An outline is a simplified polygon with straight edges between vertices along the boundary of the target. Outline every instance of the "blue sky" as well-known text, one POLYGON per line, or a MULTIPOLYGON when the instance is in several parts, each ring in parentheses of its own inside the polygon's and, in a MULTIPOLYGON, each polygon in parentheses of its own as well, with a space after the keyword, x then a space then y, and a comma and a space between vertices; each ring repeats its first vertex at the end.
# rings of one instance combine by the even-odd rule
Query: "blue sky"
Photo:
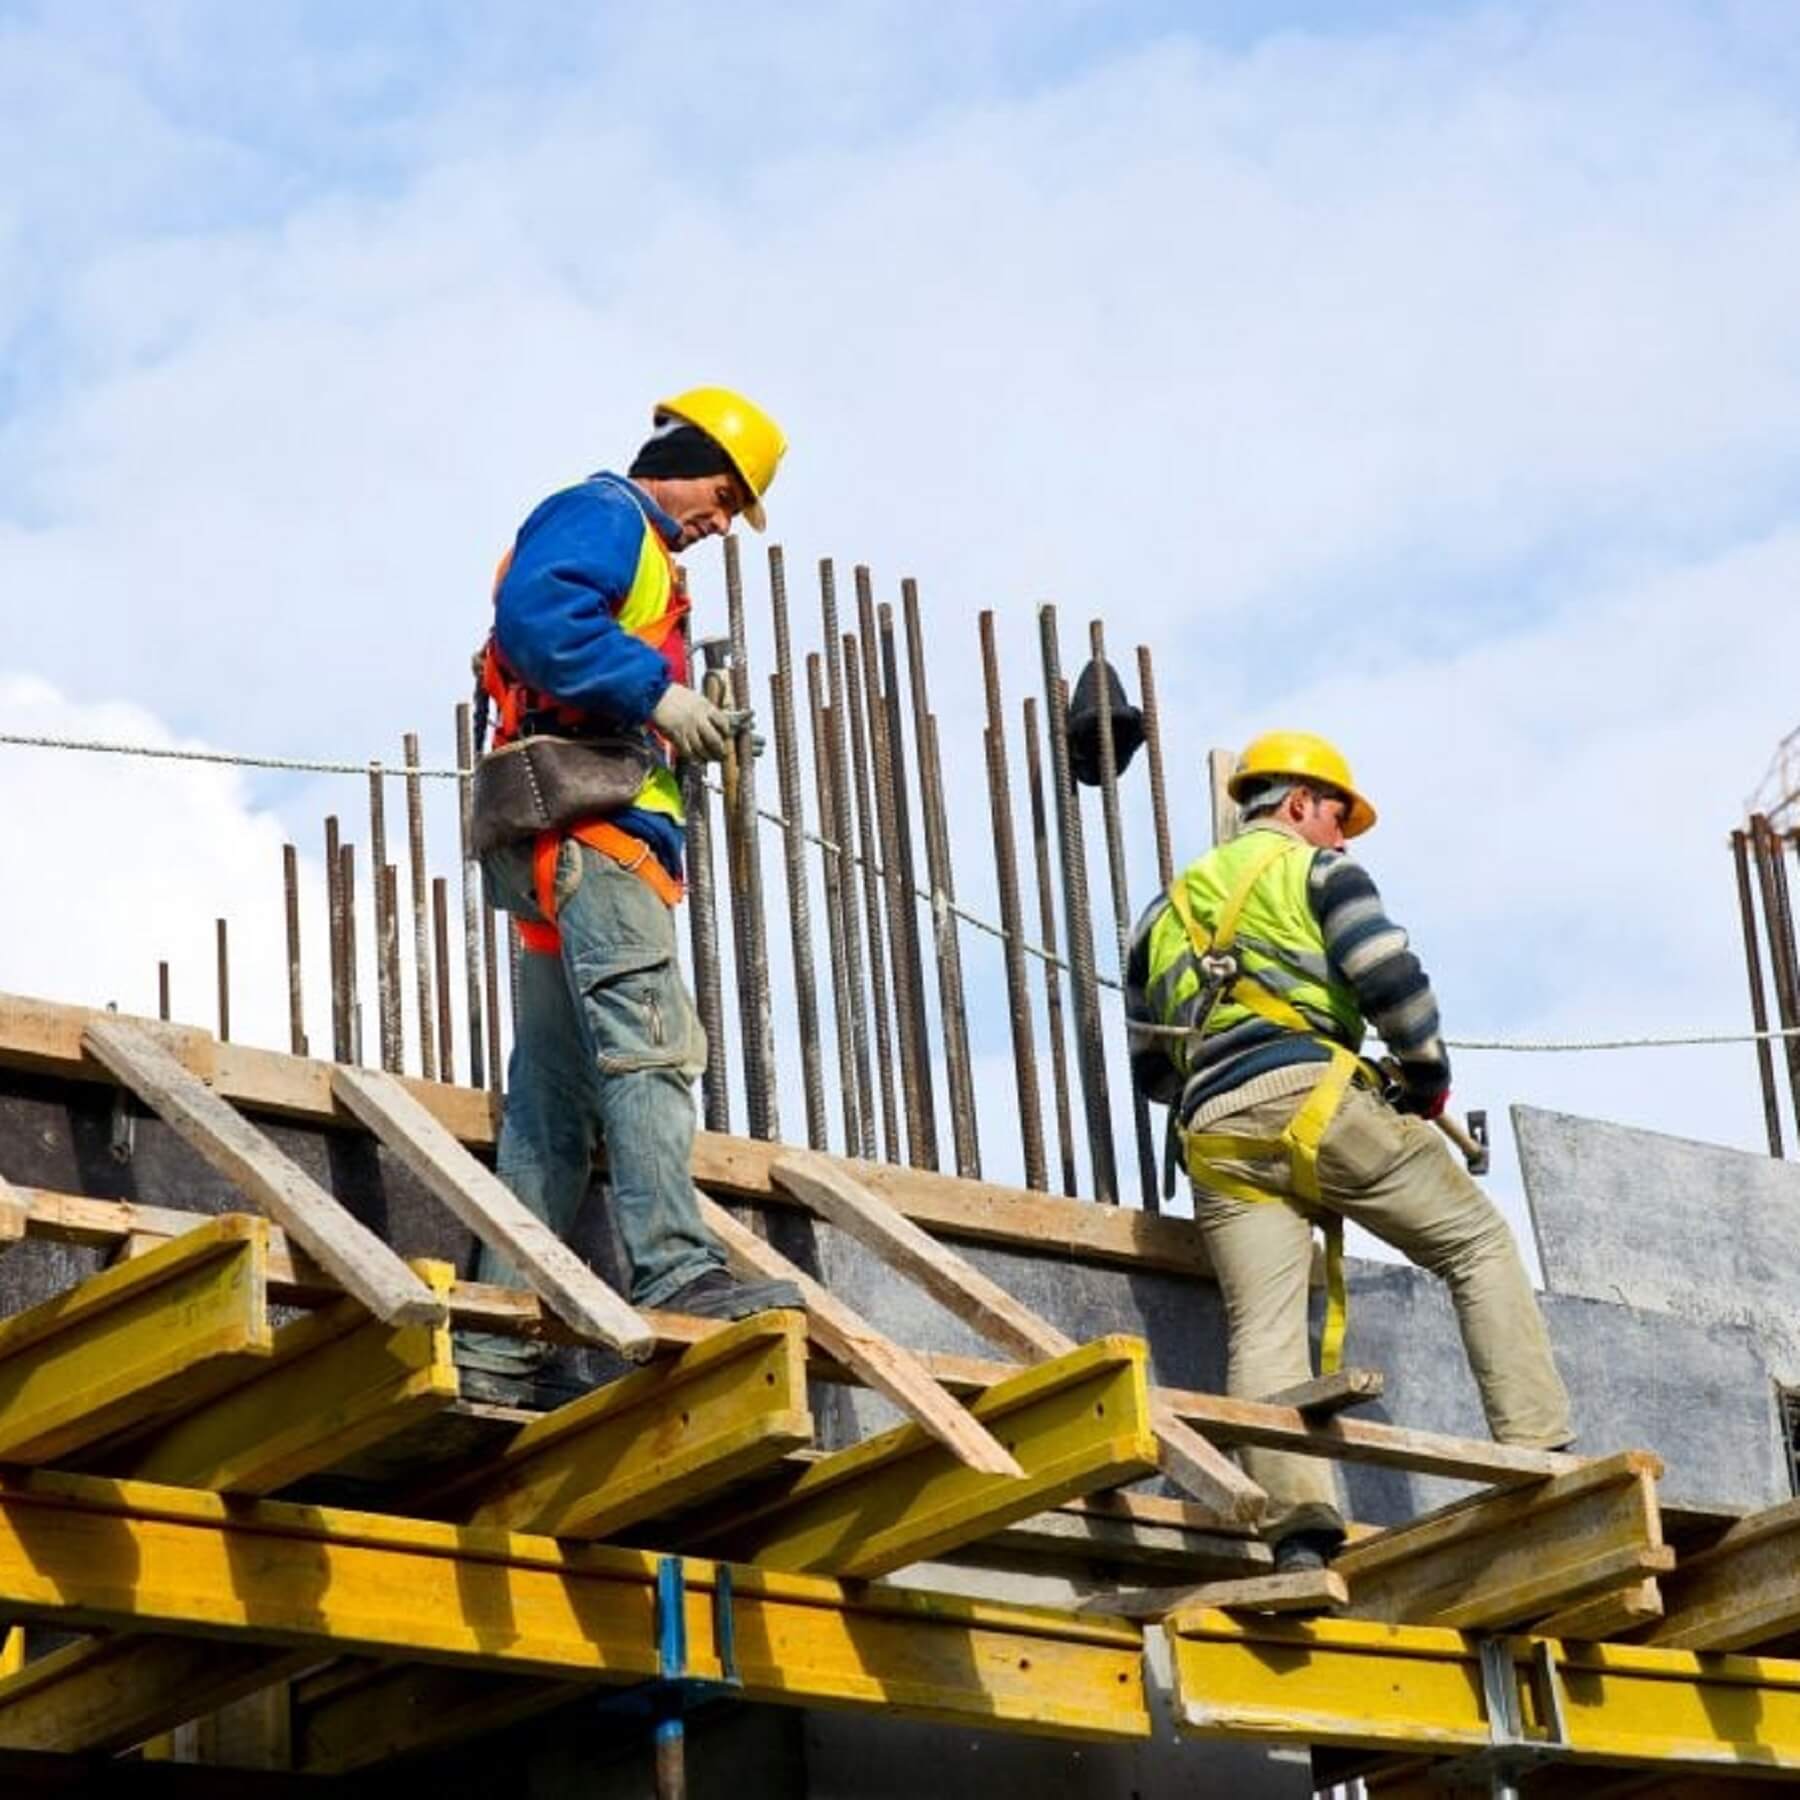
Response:
MULTIPOLYGON (((790 6, 745 23, 704 6, 0 5, 0 569, 12 624, 0 685, 13 717, 300 754, 392 757, 410 725, 441 758, 494 557, 543 491, 631 451, 652 398, 695 380, 734 380, 779 411, 795 444, 771 510, 803 607, 820 554, 921 579, 946 731, 970 729, 976 609, 999 613, 1011 705, 1033 686, 1033 605, 1059 602, 1067 659, 1097 612, 1121 661, 1140 640, 1156 649, 1184 845, 1200 848, 1200 755, 1279 721, 1340 734, 1385 811, 1367 858, 1422 947, 1461 1034, 1732 1027, 1745 1012, 1723 832, 1794 715, 1794 595, 1800 574, 1800 24, 1789 5, 1213 5, 790 6)), ((60 855, 67 817, 128 809, 111 849, 117 879, 68 910, 27 889, 1 903, 4 985, 141 1006, 159 954, 200 994, 215 910, 243 918, 243 1016, 280 1037, 272 856, 285 833, 311 851, 324 810, 361 811, 343 784, 77 768, 11 753, 0 816, 14 843, 60 855)), ((1754 1145, 1758 1114, 1748 1051, 1536 1063, 1468 1058, 1458 1097, 1496 1112, 1516 1097, 1754 1145)), ((965 892, 991 905, 983 791, 953 793, 965 892)), ((976 1033, 998 1083, 1004 1016, 990 1006, 976 1033)), ((1135 890, 1153 877, 1140 798, 1132 822, 1135 890)), ((718 559, 693 559, 702 604, 719 602, 718 559)))

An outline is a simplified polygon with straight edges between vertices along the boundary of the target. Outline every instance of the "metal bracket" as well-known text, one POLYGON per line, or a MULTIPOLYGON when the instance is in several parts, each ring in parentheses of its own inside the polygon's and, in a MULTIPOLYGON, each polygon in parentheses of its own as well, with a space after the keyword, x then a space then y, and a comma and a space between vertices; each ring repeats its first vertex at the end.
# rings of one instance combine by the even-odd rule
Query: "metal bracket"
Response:
POLYGON ((597 1713, 626 1717, 656 1725, 659 1734, 666 1723, 678 1726, 683 1715, 701 1705, 743 1690, 744 1683, 736 1662, 732 1579, 729 1565, 714 1564, 714 1636, 721 1670, 717 1677, 696 1677, 689 1672, 686 1615, 687 1592, 683 1558, 668 1554, 659 1559, 655 1593, 655 1623, 659 1671, 656 1678, 598 1697, 594 1709, 597 1713))
POLYGON ((1529 1639, 1529 1667, 1525 1677, 1533 1686, 1541 1735, 1527 1736, 1524 1725, 1522 1684, 1515 1665, 1515 1639, 1483 1638, 1476 1641, 1490 1738, 1490 1747, 1436 1766, 1431 1773, 1435 1786, 1469 1786, 1486 1780, 1494 1800, 1520 1800, 1519 1777, 1533 1769, 1568 1759, 1569 1751, 1565 1698, 1554 1640, 1529 1639))

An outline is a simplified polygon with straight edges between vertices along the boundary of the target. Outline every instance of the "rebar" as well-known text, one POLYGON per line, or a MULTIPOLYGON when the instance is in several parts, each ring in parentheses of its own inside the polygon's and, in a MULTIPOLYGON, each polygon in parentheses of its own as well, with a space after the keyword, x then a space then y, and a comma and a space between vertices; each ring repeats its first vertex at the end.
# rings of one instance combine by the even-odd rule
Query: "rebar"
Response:
POLYGON ((821 1150, 828 1148, 828 1122, 818 1021, 817 980, 814 959, 802 787, 794 699, 784 558, 779 545, 769 547, 770 590, 776 669, 769 679, 772 723, 783 817, 787 821, 782 833, 795 990, 796 1017, 802 1066, 809 1147, 821 1150))
MULTIPOLYGON (((1130 904, 1119 793, 1117 751, 1111 702, 1103 623, 1098 618, 1090 621, 1090 651, 1101 677, 1098 688, 1102 700, 1097 717, 1102 806, 1111 897, 1115 921, 1119 982, 1125 982, 1131 934, 1134 922, 1130 904)), ((1131 1084, 1131 1101, 1143 1209, 1153 1214, 1161 1210, 1156 1151, 1146 1098, 1133 1080, 1131 1084)))
POLYGON ((292 843, 283 843, 284 918, 288 981, 290 1048, 292 1054, 303 1057, 307 1055, 304 1021, 297 850, 292 843))
POLYGON ((408 770, 405 783, 410 859, 410 882, 414 931, 414 962, 421 1072, 425 1080, 435 1080, 437 1060, 433 1036, 435 1018, 429 904, 429 886, 422 793, 420 742, 417 734, 409 732, 403 738, 404 759, 408 770))
POLYGON ((710 791, 702 762, 684 759, 680 771, 685 819, 690 944, 696 1007, 706 1039, 707 1059, 702 1079, 702 1113, 707 1130, 726 1133, 730 1128, 728 1047, 725 1041, 710 791))
MULTIPOLYGON (((1784 870, 1778 842, 1764 814, 1755 814, 1750 821, 1752 845, 1757 860, 1763 907, 1763 920, 1770 947, 1770 959, 1780 1022, 1785 1031, 1800 1027, 1800 974, 1784 870)), ((1788 1037, 1783 1040, 1794 1114, 1800 1131, 1800 1038, 1788 1037)))
POLYGON ((854 1000, 850 1010, 853 1057, 857 1083, 859 1134, 857 1153, 871 1162, 876 1157, 875 1102, 863 989, 865 967, 863 934, 855 879, 851 865, 856 840, 845 725, 845 692, 838 623, 834 568, 829 558, 820 560, 821 608, 829 709, 824 720, 833 805, 831 836, 839 848, 840 871, 839 903, 849 989, 854 1000))
POLYGON ((905 986, 909 1006, 908 1035, 916 1063, 918 1134, 910 1154, 914 1165, 936 1170, 939 1166, 935 1096, 923 962, 916 898, 919 889, 912 831, 902 694, 892 606, 884 602, 878 609, 883 692, 897 868, 903 895, 905 986))
POLYGON ((1755 1047, 1770 1156, 1779 1159, 1784 1155, 1772 1046, 1763 1034, 1769 1029, 1754 904, 1750 884, 1747 834, 1742 830, 1734 830, 1730 835, 1737 886, 1754 1032, 1759 1034, 1755 1047))
POLYGON ((344 953, 344 924, 345 902, 342 887, 342 862, 338 820, 334 814, 324 820, 332 1029, 332 1054, 335 1062, 349 1061, 349 1018, 344 953))
POLYGON ((368 770, 371 869, 375 877, 373 922, 376 959, 378 1023, 381 1067, 388 1072, 400 1073, 403 1066, 403 1015, 400 989, 398 925, 388 908, 389 891, 384 872, 388 866, 385 820, 385 776, 381 763, 371 760, 368 770))
POLYGON ((1160 887, 1165 891, 1172 886, 1175 878, 1158 707, 1151 651, 1148 646, 1139 645, 1136 652, 1140 682, 1140 704, 1148 766, 1160 887))
POLYGON ((158 961, 158 992, 159 1018, 165 1022, 171 1019, 170 969, 167 960, 158 961))
POLYGON ((216 919, 216 969, 218 1026, 217 1035, 220 1042, 230 1042, 230 971, 227 920, 221 917, 216 919))
POLYGON ((817 799, 823 830, 831 839, 821 858, 830 955, 845 1151, 846 1155, 860 1154, 862 1135, 852 1021, 854 1006, 852 975, 845 948, 842 897, 846 884, 840 849, 830 823, 836 815, 832 785, 820 655, 810 652, 806 659, 817 799))
MULTIPOLYGON (((764 1140, 779 1139, 778 1075, 771 1001, 766 909, 761 859, 753 733, 743 730, 735 740, 736 765, 737 857, 733 871, 733 913, 749 1134, 764 1140)), ((728 534, 723 546, 731 656, 729 673, 733 705, 747 715, 754 707, 738 538, 728 534)))
POLYGON ((886 973, 886 949, 882 919, 883 898, 873 813, 870 760, 858 639, 848 632, 842 638, 847 712, 858 822, 865 909, 868 929, 869 966, 874 1028, 873 1054, 882 1115, 883 1147, 887 1161, 897 1164, 901 1159, 900 1118, 896 1095, 886 973))
POLYGON ((920 1094, 929 1086, 929 1045, 925 1037, 923 1011, 913 987, 916 958, 916 911, 901 866, 896 822, 895 779, 889 696, 883 693, 880 638, 869 568, 859 564, 855 570, 865 711, 868 727, 882 883, 887 915, 887 937, 908 1160, 915 1166, 923 1165, 925 1136, 920 1094))
POLYGON ((1094 956, 1081 807, 1071 774, 1067 736, 1068 693, 1061 673, 1055 607, 1045 604, 1039 611, 1051 769, 1061 851, 1070 974, 1075 1006, 1077 1065, 1081 1080, 1095 1200, 1112 1205, 1118 1202, 1116 1167, 1111 1134, 1110 1101, 1094 956))
POLYGON ((455 708, 455 734, 457 765, 464 775, 458 783, 459 842, 461 873, 462 932, 465 973, 470 1085, 478 1090, 486 1085, 486 1061, 483 1037, 483 992, 481 966, 480 875, 473 847, 473 803, 472 774, 474 762, 471 706, 465 702, 455 708))
POLYGON ((451 999, 448 888, 445 878, 437 877, 432 880, 432 904, 436 977, 436 995, 438 1038, 438 1076, 444 1083, 454 1083, 454 1031, 451 999))
POLYGON ((1040 917, 1040 935, 1045 956, 1042 960, 1052 1067, 1054 1108, 1056 1117, 1063 1194, 1073 1197, 1078 1192, 1065 1030, 1058 953, 1054 885, 1035 698, 1027 697, 1023 703, 1023 723, 1026 746, 1029 797, 1040 917))
POLYGON ((481 909, 483 949, 487 1050, 487 1087, 492 1093, 503 1094, 505 1082, 500 1005, 496 917, 493 909, 484 905, 481 909))
POLYGON ((967 1178, 980 1178, 980 1158, 958 932, 951 904, 956 899, 934 718, 930 711, 917 583, 908 577, 902 581, 902 600, 926 841, 928 869, 939 974, 940 1011, 951 1105, 952 1136, 958 1174, 967 1178))
POLYGON ((345 1060, 359 1064, 363 1061, 361 1016, 358 983, 355 907, 355 853, 353 844, 342 844, 339 851, 340 891, 342 904, 345 1004, 347 1043, 345 1060))
POLYGON ((984 609, 978 617, 988 724, 984 734, 995 859, 1023 1159, 1028 1187, 1041 1190, 1048 1188, 1040 1094, 1030 1003, 1010 782, 1004 732, 1004 715, 992 612, 984 609))

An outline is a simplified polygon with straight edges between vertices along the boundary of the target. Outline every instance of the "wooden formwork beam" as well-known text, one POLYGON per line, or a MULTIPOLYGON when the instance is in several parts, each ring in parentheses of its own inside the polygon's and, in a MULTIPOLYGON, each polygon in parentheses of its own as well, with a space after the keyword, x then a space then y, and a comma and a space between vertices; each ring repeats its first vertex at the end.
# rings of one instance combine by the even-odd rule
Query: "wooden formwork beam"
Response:
POLYGON ((1655 1577, 1648 1577, 1565 1608, 1535 1623, 1533 1629, 1542 1636, 1575 1641, 1603 1641, 1631 1637, 1665 1614, 1661 1583, 1655 1577))
POLYGON ((1186 1586, 1134 1590, 1116 1595, 1098 1596, 1083 1603, 1083 1609, 1138 1619, 1159 1620, 1174 1614, 1211 1608, 1230 1611, 1245 1610, 1266 1614, 1314 1614, 1342 1611, 1348 1603, 1348 1589, 1343 1577, 1331 1568, 1285 1574, 1274 1574, 1192 1583, 1186 1586))
POLYGON ((695 1541, 720 1546, 762 1566, 866 1577, 879 1575, 963 1545, 1080 1493, 1149 1474, 1157 1464, 1142 1340, 1115 1337, 1096 1340, 1064 1357, 1025 1370, 981 1396, 973 1409, 1006 1443, 1024 1472, 1022 1480, 988 1476, 967 1469, 917 1426, 904 1426, 813 1462, 771 1496, 725 1502, 720 1512, 697 1521, 695 1541))
POLYGON ((432 1512, 476 1524, 580 1538, 598 1538, 645 1519, 679 1510, 779 1461, 812 1439, 813 1422, 807 1405, 804 1320, 798 1313, 774 1313, 745 1319, 671 1359, 599 1388, 525 1427, 497 1458, 417 1502, 432 1512))
POLYGON ((27 1234, 29 1213, 23 1196, 0 1175, 0 1253, 15 1243, 22 1241, 27 1234))
POLYGON ((143 1256, 91 1276, 78 1285, 0 1324, 0 1460, 24 1465, 62 1459, 111 1435, 207 1399, 238 1380, 273 1351, 265 1288, 266 1232, 263 1221, 247 1215, 224 1215, 143 1256))
MULTIPOLYGON (((862 1243, 996 1345, 1029 1363, 1067 1355, 1075 1342, 847 1172, 810 1152, 793 1152, 772 1165, 772 1179, 823 1218, 862 1243)), ((1165 1475, 1227 1518, 1252 1522, 1262 1515, 1268 1497, 1247 1475, 1152 1394, 1159 1464, 1165 1475)))
POLYGON ((125 1020, 103 1015, 89 1022, 82 1034, 82 1046, 109 1069, 210 1164, 237 1184, 369 1310, 389 1324, 438 1323, 444 1306, 391 1249, 174 1056, 160 1040, 125 1020))
POLYGON ((1601 1459, 1532 1488, 1467 1500, 1351 1544, 1333 1565, 1350 1583, 1352 1615, 1362 1619, 1494 1630, 1542 1618, 1632 1582, 1666 1573, 1675 1559, 1663 1543, 1654 1487, 1662 1465, 1646 1452, 1632 1451, 1601 1459))
POLYGON ((1682 1557, 1674 1574, 1663 1582, 1664 1618, 1644 1635, 1644 1643, 1693 1650, 1734 1650, 1782 1640, 1800 1632, 1800 1499, 1756 1513, 1734 1525, 1710 1548, 1682 1557))
MULTIPOLYGON (((657 1556, 512 1533, 90 1477, 37 1472, 0 1477, 0 1610, 81 1629, 148 1628, 307 1651, 429 1661, 490 1672, 586 1682, 638 1682, 660 1673, 655 1615, 657 1556)), ((741 1567, 731 1572, 737 1666, 746 1700, 874 1708, 905 1716, 1077 1737, 1148 1736, 1140 1630, 1126 1622, 741 1567)), ((685 1563, 689 1672, 716 1681, 723 1673, 717 1629, 717 1564, 698 1558, 685 1563)))

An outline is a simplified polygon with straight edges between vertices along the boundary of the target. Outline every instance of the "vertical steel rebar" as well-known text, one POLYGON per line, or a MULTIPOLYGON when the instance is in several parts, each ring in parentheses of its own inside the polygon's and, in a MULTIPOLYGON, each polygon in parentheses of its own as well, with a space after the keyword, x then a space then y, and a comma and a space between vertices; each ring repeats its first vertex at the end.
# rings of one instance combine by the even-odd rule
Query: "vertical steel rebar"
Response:
POLYGON ((478 1089, 486 1086, 486 1062, 483 1035, 483 998, 481 968, 480 875, 473 847, 473 803, 472 776, 474 760, 471 706, 465 702, 455 708, 455 734, 457 765, 462 774, 458 782, 458 806, 461 874, 462 940, 465 969, 470 1085, 478 1089))
MULTIPOLYGON (((1796 947, 1791 909, 1780 845, 1764 815, 1757 814, 1751 820, 1752 845, 1757 856, 1762 887, 1764 927, 1769 940, 1780 1020, 1785 1031, 1800 1027, 1800 956, 1796 947)), ((1800 1038, 1786 1037, 1782 1040, 1788 1069, 1796 1127, 1800 1132, 1800 1038)))
POLYGON ((857 1082, 859 1137, 856 1153, 871 1161, 876 1157, 875 1101, 864 993, 864 942, 854 866, 856 834, 846 738, 845 691, 836 598, 835 571, 830 559, 820 560, 821 608, 829 710, 824 720, 833 807, 831 836, 838 846, 840 871, 839 900, 847 974, 853 1001, 851 1011, 852 1049, 857 1082))
POLYGON ((1042 1191, 1047 1185, 1040 1088, 1036 1059, 1017 865, 1017 852, 1004 729, 1004 714, 992 612, 984 609, 978 619, 987 713, 985 741, 991 814, 1023 1159, 1028 1187, 1042 1191))
POLYGON ((780 546, 769 546, 770 589, 776 668, 770 679, 771 715, 784 826, 783 845, 795 989, 796 1019, 802 1065, 809 1147, 822 1150, 828 1148, 828 1114, 826 1108, 804 824, 805 808, 800 769, 784 560, 780 546))
POLYGON ((308 1053, 304 1022, 304 999, 302 971, 297 848, 291 843, 283 843, 284 913, 288 979, 290 1050, 293 1055, 305 1057, 308 1053))
POLYGON ((342 899, 345 1001, 347 1040, 347 1060, 360 1064, 363 1059, 363 1042, 358 980, 355 905, 355 852, 352 843, 340 846, 340 890, 342 899))
POLYGON ((216 966, 218 1026, 217 1035, 220 1042, 230 1042, 230 970, 227 920, 221 917, 216 919, 216 966))
POLYGON ((1140 681, 1140 701, 1149 773, 1160 887, 1165 891, 1172 886, 1175 878, 1159 714, 1151 652, 1148 646, 1139 645, 1136 652, 1140 681))
POLYGON ((324 820, 328 924, 328 934, 333 1060, 341 1062, 348 1060, 348 1014, 344 980, 343 935, 344 902, 342 893, 339 824, 334 814, 324 820))
POLYGON ((503 1094, 505 1082, 500 1005, 498 934, 494 909, 483 905, 481 909, 482 923, 487 1051, 487 1087, 492 1093, 503 1094))
MULTIPOLYGON (((374 947, 379 971, 385 964, 386 970, 383 998, 384 1007, 392 1013, 391 1032, 394 1060, 390 1065, 384 1060, 383 1067, 394 1073, 404 1073, 404 1012, 399 944, 398 867, 391 861, 372 865, 374 909, 377 935, 374 947)), ((386 1058, 389 1039, 388 1020, 383 1019, 382 1054, 386 1058)))
POLYGON ((951 1106, 953 1144, 959 1176, 980 1177, 980 1157, 958 931, 953 910, 955 888, 934 719, 930 709, 917 585, 910 577, 902 580, 902 599, 931 891, 935 945, 938 953, 940 1005, 951 1106))
POLYGON ((828 844, 821 857, 829 944, 843 1123, 846 1155, 861 1154, 862 1128, 852 1020, 856 1004, 851 969, 846 952, 842 900, 845 885, 845 867, 835 833, 836 810, 827 737, 828 726, 824 704, 821 657, 811 652, 806 659, 817 799, 823 835, 828 844))
POLYGON ((388 866, 385 820, 385 777, 381 763, 371 760, 368 770, 370 836, 370 864, 374 879, 374 905, 373 924, 377 982, 377 1004, 381 1068, 389 1072, 399 1073, 403 1066, 402 1000, 399 990, 398 925, 388 911, 388 888, 384 872, 388 866))
POLYGON ((912 986, 917 958, 915 905, 905 883, 898 842, 890 697, 883 692, 880 637, 869 568, 860 564, 855 569, 864 698, 868 728, 883 892, 887 916, 887 937, 908 1159, 915 1167, 924 1163, 925 1132, 920 1092, 929 1085, 929 1046, 924 1034, 924 1013, 912 986))
POLYGON ((158 992, 159 1018, 164 1021, 169 1021, 171 1017, 170 969, 167 961, 158 961, 158 992))
POLYGON ((438 1076, 444 1083, 454 1083, 454 1029, 451 997, 448 889, 446 878, 438 877, 432 880, 432 904, 436 977, 436 995, 438 1038, 438 1076))
POLYGON ((1073 1197, 1078 1191, 1057 931, 1053 873, 1035 697, 1023 701, 1023 724, 1026 746, 1029 795, 1042 944, 1046 956, 1043 962, 1048 1033, 1051 1049, 1053 1090, 1063 1194, 1073 1197))
POLYGON ((904 711, 892 607, 884 601, 878 609, 882 678, 896 861, 903 902, 906 991, 909 1008, 908 1034, 916 1064, 918 1134, 910 1153, 914 1164, 936 1171, 939 1165, 934 1082, 917 900, 919 891, 912 830, 905 739, 904 711))
POLYGON ((434 1035, 436 1012, 433 996, 433 976, 430 919, 430 885, 427 864, 422 791, 420 741, 416 733, 408 732, 402 740, 407 772, 405 786, 408 820, 411 898, 413 915, 414 961, 421 1073, 426 1080, 435 1080, 437 1060, 434 1035))
MULTIPOLYGON (((751 1136, 769 1140, 780 1138, 778 1072, 770 988, 767 916, 761 857, 755 757, 751 732, 745 731, 736 738, 739 864, 734 873, 733 913, 737 926, 740 1015, 743 1023, 745 1083, 751 1136)), ((731 655, 730 678, 733 706, 749 714, 754 706, 738 538, 727 534, 723 545, 731 655)))
POLYGON ((684 806, 688 885, 689 932, 696 1007, 707 1041, 707 1060, 702 1080, 702 1115, 708 1131, 725 1132, 730 1130, 729 1067, 724 1031, 711 794, 702 762, 687 758, 680 769, 684 806))
MULTIPOLYGON (((1103 676, 1099 685, 1101 701, 1097 722, 1102 805, 1110 888, 1116 928, 1117 968, 1119 981, 1124 982, 1134 919, 1130 904, 1119 791, 1117 750, 1110 699, 1110 683, 1103 678, 1107 665, 1103 622, 1097 619, 1090 621, 1090 651, 1103 676)), ((1156 1149, 1145 1095, 1131 1082, 1131 1101, 1143 1210, 1153 1214, 1161 1211, 1156 1149)))
MULTIPOLYGON (((1742 830, 1733 830, 1731 841, 1750 994, 1753 1029, 1759 1035, 1768 1031, 1768 1017, 1758 941, 1755 908, 1750 884, 1747 834, 1742 830)), ((1755 1046, 1770 1155, 1778 1159, 1784 1154, 1772 1045, 1767 1037, 1759 1036, 1755 1046)))
POLYGON ((1077 1065, 1081 1079, 1095 1200, 1112 1205, 1118 1202, 1116 1167, 1111 1131, 1109 1092, 1094 959, 1081 806, 1071 776, 1067 736, 1068 694, 1061 672, 1055 607, 1044 604, 1039 613, 1052 778, 1060 841, 1071 981, 1075 1005, 1077 1065))
POLYGON ((858 820, 864 902, 868 932, 869 966, 874 1028, 873 1055, 882 1115, 883 1149, 888 1162, 901 1162, 900 1118, 896 1095, 886 972, 886 949, 882 919, 883 898, 873 813, 871 769, 858 641, 854 634, 845 633, 842 640, 845 674, 846 704, 858 820))

